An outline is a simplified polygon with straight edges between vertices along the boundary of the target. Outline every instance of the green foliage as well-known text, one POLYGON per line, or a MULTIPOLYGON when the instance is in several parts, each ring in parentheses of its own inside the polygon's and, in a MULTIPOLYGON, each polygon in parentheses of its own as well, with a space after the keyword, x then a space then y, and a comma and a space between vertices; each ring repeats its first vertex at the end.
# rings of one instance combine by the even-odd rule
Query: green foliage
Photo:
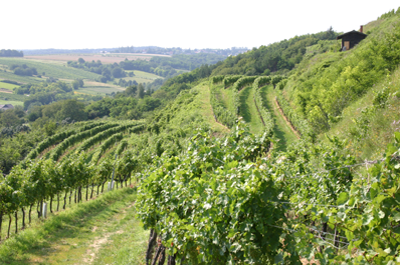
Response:
MULTIPOLYGON (((382 24, 355 48, 340 55, 327 54, 319 57, 320 62, 310 66, 305 64, 294 73, 289 79, 288 84, 295 90, 289 97, 293 99, 305 117, 309 122, 315 132, 320 133, 329 130, 333 124, 340 120, 343 109, 364 95, 376 84, 385 78, 385 76, 398 67, 400 60, 399 54, 400 48, 398 40, 400 36, 400 27, 396 21, 396 17, 391 18, 392 26, 388 27, 383 27, 387 24, 382 24)), ((314 60, 308 59, 310 64, 314 60)))
POLYGON ((246 86, 248 86, 252 84, 257 77, 253 76, 245 76, 243 77, 242 77, 235 82, 232 88, 233 89, 239 91, 246 86))
MULTIPOLYGON (((8 58, 0 57, 0 64, 6 65, 9 67, 14 64, 20 65, 25 64, 30 68, 36 68, 37 73, 41 73, 45 72, 47 76, 55 78, 72 79, 89 79, 94 80, 100 76, 94 73, 87 72, 80 69, 76 69, 62 66, 63 65, 48 63, 40 62, 32 60, 28 60, 15 58, 8 58)), ((5 79, 20 81, 26 83, 30 83, 36 82, 38 81, 30 77, 29 79, 19 79, 18 76, 12 75, 7 75, 8 73, 0 73, 1 78, 4 74, 5 79)))
POLYGON ((264 130, 269 136, 272 135, 274 127, 274 122, 273 117, 270 111, 266 108, 266 104, 263 99, 260 92, 260 88, 271 80, 270 77, 261 76, 257 78, 256 78, 253 84, 252 88, 255 92, 254 93, 254 103, 256 106, 259 115, 261 119, 264 126, 264 130))
POLYGON ((24 56, 23 51, 12 50, 8 49, 7 50, 3 49, 1 50, 0 51, 0 57, 22 57, 24 56))
POLYGON ((101 132, 105 131, 113 127, 115 127, 119 125, 118 123, 106 123, 98 126, 93 127, 89 129, 84 130, 75 134, 71 134, 70 136, 65 139, 53 149, 51 151, 48 155, 52 160, 57 161, 67 148, 70 147, 75 144, 82 141, 83 139, 94 136, 101 132))
POLYGON ((104 146, 103 152, 114 142, 122 139, 122 134, 118 133, 125 131, 127 129, 136 126, 138 131, 143 130, 145 126, 143 125, 139 125, 138 126, 136 122, 133 123, 128 123, 114 127, 108 129, 98 133, 82 142, 79 146, 75 151, 75 153, 79 154, 80 153, 92 146, 96 143, 101 141, 104 140, 109 139, 109 137, 117 137, 115 138, 111 138, 114 140, 110 140, 107 144, 109 146, 104 146), (115 136, 113 135, 118 134, 120 135, 119 136, 115 136))
POLYGON ((284 73, 294 68, 303 58, 306 52, 306 48, 317 43, 321 40, 334 40, 337 34, 331 28, 324 32, 300 36, 297 36, 288 40, 284 40, 267 46, 262 46, 258 48, 253 48, 251 51, 235 56, 228 57, 220 66, 213 71, 212 75, 246 75, 250 76, 259 75, 268 75, 272 72, 279 72, 284 73))
MULTIPOLYGON (((232 128, 236 123, 237 117, 235 113, 226 108, 219 98, 220 96, 220 91, 221 87, 210 84, 210 103, 213 111, 214 117, 217 121, 223 124, 229 128, 232 128)), ((223 80, 223 77, 219 79, 223 80)), ((212 80, 211 83, 213 82, 212 80)))
POLYGON ((20 65, 14 64, 10 66, 10 70, 13 70, 14 72, 14 74, 22 76, 29 76, 38 75, 36 68, 32 67, 32 68, 29 67, 25 64, 20 65))
POLYGON ((217 76, 212 76, 211 79, 210 78, 212 84, 217 84, 221 82, 223 82, 223 81, 225 77, 224 75, 219 75, 217 76))
MULTIPOLYGON (((142 174, 143 182, 139 190, 138 200, 136 204, 139 215, 146 227, 156 229, 170 253, 176 253, 178 259, 185 257, 193 264, 225 264, 230 262, 274 264, 280 250, 286 249, 279 239, 285 236, 283 230, 270 227, 281 226, 285 221, 284 208, 276 205, 272 202, 279 193, 279 189, 274 183, 271 177, 262 175, 257 164, 252 162, 268 151, 269 141, 265 135, 259 138, 255 138, 244 131, 239 126, 229 137, 221 139, 213 139, 205 132, 199 132, 197 136, 192 138, 186 150, 181 155, 173 157, 162 156, 155 162, 155 166, 142 174)), ((290 245, 292 241, 286 234, 285 245, 290 245)), ((297 258, 296 253, 292 253, 290 258, 294 263, 297 258)))
POLYGON ((52 136, 47 138, 38 144, 35 149, 31 150, 27 156, 26 155, 26 160, 32 160, 34 159, 45 150, 50 147, 58 143, 75 134, 79 134, 81 132, 87 131, 94 128, 104 124, 104 122, 98 122, 94 123, 88 122, 83 124, 81 128, 64 131, 53 135, 52 136))
POLYGON ((243 76, 239 75, 228 75, 224 77, 223 81, 224 87, 225 89, 232 85, 243 76))
POLYGON ((281 91, 279 91, 278 90, 276 99, 280 106, 283 112, 288 119, 289 121, 292 125, 302 136, 311 141, 314 141, 316 136, 315 132, 312 129, 307 120, 304 119, 296 110, 291 107, 289 102, 286 100, 281 91))

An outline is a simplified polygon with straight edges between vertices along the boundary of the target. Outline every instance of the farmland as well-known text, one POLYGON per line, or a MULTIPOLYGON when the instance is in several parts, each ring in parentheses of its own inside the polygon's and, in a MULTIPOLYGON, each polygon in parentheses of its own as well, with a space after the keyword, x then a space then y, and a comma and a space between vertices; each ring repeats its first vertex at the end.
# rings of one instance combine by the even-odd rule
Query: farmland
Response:
POLYGON ((85 81, 85 83, 84 87, 79 89, 76 93, 80 93, 94 95, 98 95, 98 94, 102 95, 109 94, 113 92, 117 92, 122 91, 125 89, 121 87, 116 85, 103 83, 94 81, 85 81))
MULTIPOLYGON (((9 67, 14 64, 20 65, 25 64, 29 67, 33 67, 36 68, 38 73, 45 76, 57 78, 72 79, 76 79, 80 78, 85 79, 91 79, 93 80, 99 77, 97 74, 77 69, 59 65, 49 62, 45 63, 33 60, 22 58, 0 58, 0 65, 9 67)), ((5 73, 0 71, 0 78, 15 80, 14 75, 11 78, 9 72, 5 73)), ((20 78, 25 80, 21 82, 30 82, 32 78, 30 77, 24 77, 20 78)))
POLYGON ((117 53, 109 53, 107 54, 67 54, 49 55, 45 55, 25 56, 26 59, 39 61, 44 62, 49 62, 53 63, 56 62, 59 64, 63 64, 65 65, 67 61, 77 61, 80 57, 86 61, 90 61, 94 60, 95 61, 100 60, 103 64, 107 64, 118 63, 126 59, 131 60, 149 60, 155 56, 170 57, 166 55, 143 54, 117 53))
POLYGON ((0 92, 6 92, 6 93, 8 92, 3 90, 6 90, 11 91, 15 88, 20 86, 13 84, 11 84, 3 82, 0 81, 0 92))

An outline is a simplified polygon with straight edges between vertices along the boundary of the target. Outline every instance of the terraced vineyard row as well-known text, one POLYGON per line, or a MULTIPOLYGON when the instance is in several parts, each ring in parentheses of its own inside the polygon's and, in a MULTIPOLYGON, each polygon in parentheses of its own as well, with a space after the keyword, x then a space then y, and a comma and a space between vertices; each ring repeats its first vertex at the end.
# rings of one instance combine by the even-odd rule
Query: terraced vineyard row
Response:
POLYGON ((97 195, 101 186, 103 191, 106 182, 110 180, 112 171, 115 167, 115 181, 119 182, 121 186, 129 180, 130 174, 139 165, 131 152, 122 152, 128 145, 129 136, 142 132, 145 127, 142 123, 135 121, 131 122, 91 122, 76 124, 75 128, 57 134, 40 143, 29 155, 25 161, 14 168, 0 184, 0 241, 2 236, 2 226, 3 220, 9 220, 7 235, 10 233, 12 215, 15 215, 15 231, 26 226, 26 217, 30 220, 33 206, 37 204, 39 217, 41 214, 43 202, 50 202, 50 211, 52 207, 52 200, 57 197, 57 210, 61 200, 62 208, 66 207, 68 194, 71 202, 72 191, 76 191, 75 203, 82 200, 82 190, 86 189, 86 200, 93 195, 94 189, 97 185, 97 195), (97 148, 90 158, 88 149, 99 143, 103 142, 97 148), (121 143, 116 148, 112 146, 117 142, 121 143), (109 156, 103 156, 107 151, 111 151, 109 156), (113 154, 118 154, 116 160, 113 154), (23 216, 18 219, 18 213, 23 216))
POLYGON ((210 90, 211 98, 210 102, 214 111, 215 119, 229 127, 232 127, 240 116, 243 117, 244 121, 250 124, 250 128, 252 132, 259 133, 266 131, 270 136, 273 128, 273 120, 271 115, 268 110, 263 106, 259 92, 259 86, 271 82, 271 77, 237 76, 214 76, 210 82, 210 90))

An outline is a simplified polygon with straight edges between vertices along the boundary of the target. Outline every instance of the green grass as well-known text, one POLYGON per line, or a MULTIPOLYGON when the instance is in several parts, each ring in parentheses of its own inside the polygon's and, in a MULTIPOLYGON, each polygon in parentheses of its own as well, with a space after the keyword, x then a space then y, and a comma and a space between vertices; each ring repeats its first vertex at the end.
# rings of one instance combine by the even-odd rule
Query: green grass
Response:
POLYGON ((261 95, 266 103, 266 107, 272 114, 274 118, 274 136, 278 141, 277 145, 274 149, 281 150, 286 150, 287 146, 297 140, 296 135, 292 131, 289 126, 281 115, 274 101, 275 97, 275 92, 272 86, 265 86, 261 88, 261 95))
POLYGON ((33 263, 44 264, 86 264, 92 262, 92 264, 143 264, 148 232, 143 230, 139 221, 135 219, 135 209, 133 205, 136 196, 134 188, 125 188, 107 193, 94 200, 80 204, 51 217, 34 227, 23 231, 0 245, 0 264, 29 264, 33 263))
POLYGON ((240 91, 239 95, 240 103, 240 116, 242 116, 244 120, 249 126, 251 132, 256 134, 262 132, 264 126, 258 114, 256 106, 254 102, 254 91, 252 88, 252 86, 248 86, 240 91))
POLYGON ((111 85, 109 86, 86 86, 86 85, 75 92, 80 93, 94 95, 100 95, 105 96, 103 95, 109 94, 113 92, 120 92, 126 89, 123 88, 118 86, 111 85))
POLYGON ((26 96, 17 94, 5 93, 0 92, 0 100, 8 100, 19 101, 23 101, 29 97, 26 96))
POLYGON ((11 104, 15 106, 16 105, 23 105, 23 102, 27 97, 23 95, 14 94, 8 93, 4 93, 0 92, 0 104, 11 104))
POLYGON ((233 104, 233 99, 234 95, 233 94, 233 90, 228 88, 229 89, 224 89, 223 86, 222 86, 219 91, 220 91, 221 100, 224 106, 229 110, 234 113, 236 113, 236 110, 233 104))
MULTIPOLYGON (((332 125, 332 128, 326 133, 331 137, 335 136, 347 140, 347 144, 346 148, 350 150, 360 161, 381 158, 388 144, 394 141, 394 132, 400 132, 400 126, 399 122, 400 118, 400 104, 397 96, 400 91, 400 69, 397 69, 385 80, 377 84, 358 100, 354 102, 343 110, 342 115, 342 119, 337 123, 332 125), (386 87, 391 95, 386 106, 379 108, 369 114, 363 114, 362 111, 367 108, 372 106, 376 93, 380 91, 386 87), (366 131, 361 135, 362 130, 356 125, 355 120, 359 119, 361 116, 368 122, 366 131)), ((320 140, 325 140, 325 134, 319 136, 320 140)))
MULTIPOLYGON (((21 76, 13 74, 11 71, 4 72, 4 71, 0 69, 0 78, 3 79, 11 80, 16 81, 22 83, 38 83, 42 82, 46 80, 45 78, 29 77, 25 76, 21 76)), ((0 67, 1 69, 1 64, 0 67)))
POLYGON ((11 84, 3 82, 0 81, 0 90, 1 88, 6 89, 12 91, 13 91, 14 88, 20 87, 20 86, 13 84, 11 84))
POLYGON ((0 104, 13 104, 11 105, 16 106, 18 105, 23 106, 23 102, 21 101, 4 100, 3 100, 0 98, 0 104))
MULTIPOLYGON (((3 65, 10 66, 13 64, 18 64, 20 65, 25 64, 30 67, 36 67, 38 74, 42 74, 44 71, 46 76, 55 77, 53 78, 76 79, 81 78, 84 79, 90 79, 94 80, 100 76, 97 74, 82 70, 83 69, 77 69, 72 67, 62 66, 58 64, 54 64, 46 62, 47 63, 27 59, 21 58, 0 58, 0 64, 3 65)), ((3 78, 1 72, 0 73, 0 78, 3 78)), ((7 79, 16 80, 11 78, 4 78, 7 79)))
POLYGON ((128 70, 127 73, 132 72, 136 75, 135 76, 122 78, 123 79, 127 81, 131 80, 140 83, 145 83, 152 82, 156 79, 160 78, 163 79, 163 77, 150 73, 145 72, 136 70, 128 70))
POLYGON ((207 83, 201 83, 201 84, 194 88, 195 90, 196 88, 199 93, 195 99, 195 103, 198 103, 200 110, 204 120, 208 123, 209 123, 212 130, 216 132, 225 133, 229 132, 229 129, 225 126, 215 121, 212 110, 210 102, 210 92, 209 87, 207 83))

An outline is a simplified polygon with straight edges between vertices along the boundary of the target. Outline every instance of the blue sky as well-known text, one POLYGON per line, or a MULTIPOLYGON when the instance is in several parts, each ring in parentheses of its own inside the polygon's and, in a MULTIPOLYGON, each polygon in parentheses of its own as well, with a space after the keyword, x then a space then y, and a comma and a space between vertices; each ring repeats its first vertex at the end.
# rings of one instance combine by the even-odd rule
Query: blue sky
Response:
POLYGON ((344 32, 352 30, 358 30, 360 26, 376 19, 380 15, 400 6, 398 0, 367 1, 363 0, 344 1, 288 0, 260 1, 250 0, 244 1, 206 0, 199 1, 165 0, 128 1, 116 0, 111 1, 73 0, 66 1, 42 0, 22 0, 18 1, 5 1, 1 4, 2 14, 0 18, 1 27, 0 49, 29 49, 62 48, 68 49, 87 48, 108 48, 126 46, 148 46, 198 48, 258 47, 299 35, 324 31, 332 26, 335 31, 344 32))

